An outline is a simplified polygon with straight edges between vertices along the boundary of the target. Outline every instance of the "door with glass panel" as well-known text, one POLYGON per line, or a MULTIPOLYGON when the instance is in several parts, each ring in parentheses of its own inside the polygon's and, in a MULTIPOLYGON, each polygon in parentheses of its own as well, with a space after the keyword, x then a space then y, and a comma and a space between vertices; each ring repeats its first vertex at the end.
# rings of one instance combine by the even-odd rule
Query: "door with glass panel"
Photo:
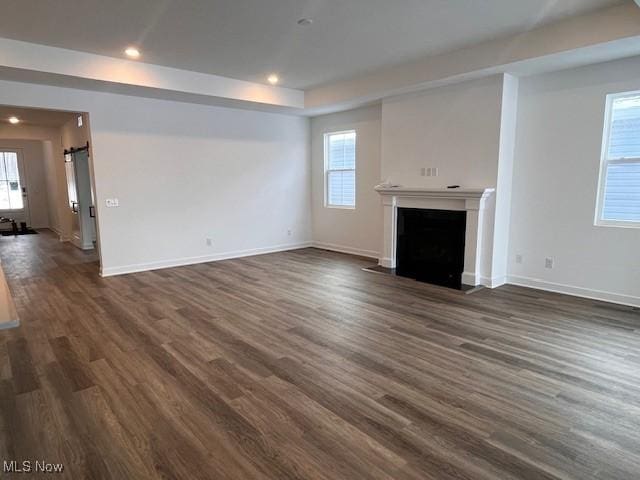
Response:
MULTIPOLYGON (((20 150, 1 149, 0 152, 0 217, 14 220, 19 226, 22 221, 29 225, 30 223, 27 193, 25 182, 25 175, 21 152, 20 150)), ((0 229, 11 229, 11 222, 0 223, 0 229)))

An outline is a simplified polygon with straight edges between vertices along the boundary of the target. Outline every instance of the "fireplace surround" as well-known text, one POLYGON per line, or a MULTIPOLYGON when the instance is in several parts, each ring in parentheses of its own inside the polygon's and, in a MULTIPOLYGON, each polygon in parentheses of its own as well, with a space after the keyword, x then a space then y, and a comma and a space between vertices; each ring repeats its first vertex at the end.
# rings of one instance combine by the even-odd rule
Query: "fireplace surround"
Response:
POLYGON ((489 284, 492 256, 492 244, 494 209, 494 188, 455 189, 445 189, 394 187, 376 187, 376 191, 381 195, 384 213, 383 228, 383 251, 379 263, 382 267, 395 269, 397 265, 398 208, 459 211, 466 212, 463 271, 461 279, 462 284, 473 286, 489 284))

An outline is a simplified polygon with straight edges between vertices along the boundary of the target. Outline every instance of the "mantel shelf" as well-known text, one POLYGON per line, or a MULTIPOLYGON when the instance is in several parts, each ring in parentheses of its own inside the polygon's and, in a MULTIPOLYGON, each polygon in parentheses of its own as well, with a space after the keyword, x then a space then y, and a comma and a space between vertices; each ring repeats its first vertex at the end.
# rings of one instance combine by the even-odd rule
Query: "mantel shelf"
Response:
POLYGON ((441 188, 435 189, 431 188, 409 187, 376 187, 375 189, 381 196, 410 197, 419 197, 449 199, 480 199, 490 197, 496 190, 492 188, 483 188, 465 189, 461 188, 455 189, 441 188))

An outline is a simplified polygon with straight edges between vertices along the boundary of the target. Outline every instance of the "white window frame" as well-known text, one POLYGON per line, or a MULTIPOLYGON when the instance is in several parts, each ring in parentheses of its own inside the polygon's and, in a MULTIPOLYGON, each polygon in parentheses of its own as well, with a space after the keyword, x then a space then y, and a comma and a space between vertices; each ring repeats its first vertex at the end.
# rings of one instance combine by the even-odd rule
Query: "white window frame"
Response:
POLYGON ((326 132, 324 135, 324 204, 325 208, 329 208, 349 210, 355 210, 357 201, 357 178, 356 174, 357 166, 357 133, 355 129, 348 130, 326 132), (355 136, 354 146, 355 156, 353 169, 329 169, 329 138, 333 135, 350 134, 352 132, 355 136), (354 171, 354 205, 334 205, 329 202, 329 173, 336 171, 354 171))
POLYGON ((606 95, 605 115, 599 176, 598 185, 596 211, 594 225, 608 227, 640 228, 640 222, 636 221, 608 220, 603 219, 607 172, 608 166, 613 164, 636 163, 640 163, 640 158, 623 158, 609 159, 608 157, 613 109, 613 104, 615 100, 629 96, 636 96, 640 95, 640 90, 606 95))

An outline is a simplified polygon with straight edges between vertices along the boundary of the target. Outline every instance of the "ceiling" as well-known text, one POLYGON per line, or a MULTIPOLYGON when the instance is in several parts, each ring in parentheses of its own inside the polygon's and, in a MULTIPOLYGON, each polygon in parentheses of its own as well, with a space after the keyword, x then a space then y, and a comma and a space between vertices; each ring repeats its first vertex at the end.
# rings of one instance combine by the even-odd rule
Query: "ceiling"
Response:
POLYGON ((76 117, 78 113, 38 109, 20 108, 0 105, 0 123, 5 124, 9 124, 9 117, 14 116, 18 117, 21 121, 18 125, 28 125, 48 127, 58 127, 63 125, 71 119, 76 117))
POLYGON ((270 72, 279 73, 283 86, 305 89, 362 74, 382 67, 452 50, 482 41, 522 31, 571 16, 627 2, 623 0, 198 0, 61 0, 46 2, 39 0, 4 0, 0 20, 0 37, 119 57, 127 45, 139 45, 145 62, 263 83, 270 72), (299 26, 297 20, 304 17, 313 18, 313 25, 299 26))

